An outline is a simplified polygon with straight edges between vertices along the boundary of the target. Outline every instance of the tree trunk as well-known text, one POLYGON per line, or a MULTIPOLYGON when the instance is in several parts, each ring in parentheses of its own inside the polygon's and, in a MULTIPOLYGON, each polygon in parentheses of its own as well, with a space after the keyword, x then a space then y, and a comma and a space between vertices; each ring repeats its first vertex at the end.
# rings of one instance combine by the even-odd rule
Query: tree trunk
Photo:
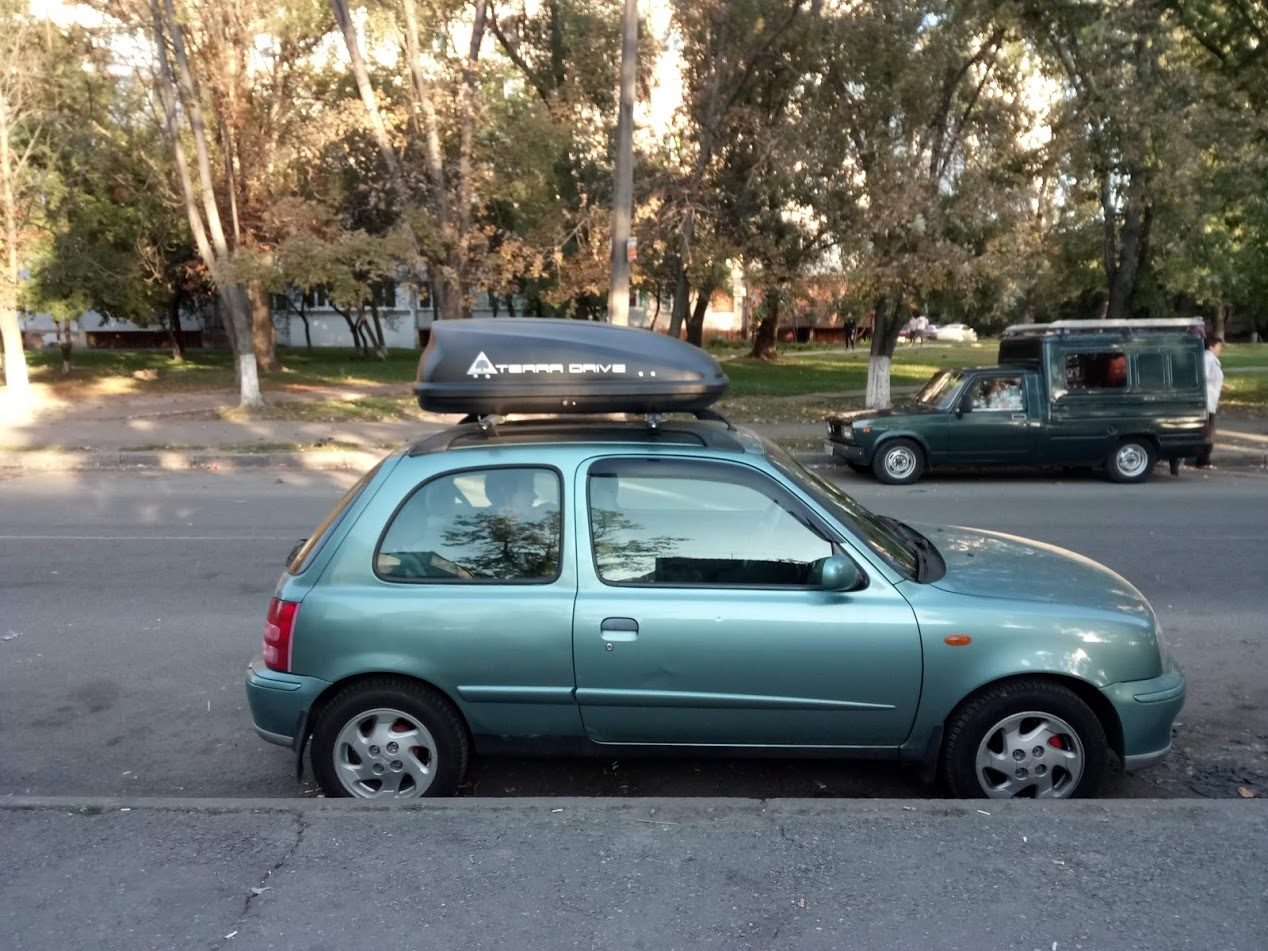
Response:
POLYGON ((278 372, 280 368, 277 352, 276 330, 273 321, 267 293, 260 281, 252 281, 248 286, 252 314, 251 319, 253 351, 260 371, 268 373, 278 372))
POLYGON ((883 354, 879 354, 873 349, 869 356, 868 377, 865 401, 865 407, 869 409, 881 409, 888 408, 891 404, 891 391, 890 387, 891 373, 891 357, 883 354))
POLYGON ((0 342, 3 346, 5 379, 8 396, 14 408, 25 411, 30 399, 29 379, 17 308, 17 292, 20 273, 17 252, 18 236, 16 198, 14 183, 14 161, 10 149, 11 120, 7 101, 0 99, 0 202, 3 206, 5 253, 4 272, 0 276, 0 342))
POLYGON ((388 350, 386 346, 378 305, 371 301, 370 309, 373 322, 373 328, 372 328, 375 352, 378 357, 382 360, 386 360, 388 356, 388 350))
POLYGON ((1109 277, 1108 296, 1105 318, 1112 320, 1121 319, 1126 316, 1127 303, 1131 296, 1140 260, 1139 252, 1144 223, 1142 209, 1138 203, 1129 199, 1121 234, 1118 258, 1109 277))
POLYGON ((701 287, 687 326, 687 341, 698 347, 703 347, 703 324, 711 299, 711 288, 701 287))
POLYGON ((469 317, 468 287, 470 256, 469 242, 472 218, 473 184, 473 154, 475 135, 475 105, 479 92, 478 62, 486 24, 487 0, 475 0, 471 35, 467 59, 463 66, 463 82, 458 94, 459 148, 457 194, 458 206, 457 211, 458 225, 456 257, 457 271, 456 281, 462 316, 469 317))
POLYGON ((901 317, 905 310, 897 304, 891 314, 888 308, 888 299, 882 295, 874 303, 872 337, 870 347, 868 378, 865 400, 865 407, 872 409, 888 408, 891 404, 890 377, 892 358, 902 324, 901 317))
POLYGON ((240 405, 250 407, 262 405, 255 355, 252 346, 250 301, 243 285, 231 282, 229 264, 231 249, 222 225, 217 195, 212 178, 202 101, 187 57, 181 23, 170 0, 151 0, 156 58, 159 69, 157 88, 162 108, 165 132, 174 158, 185 209, 199 254, 208 268, 221 300, 226 327, 236 358, 240 405), (179 126, 179 115, 186 117, 194 143, 199 183, 196 191, 186 159, 179 126), (167 53, 169 37, 176 68, 176 77, 167 53))
MULTIPOLYGON (((431 85, 422 68, 415 0, 404 0, 406 56, 409 61, 417 103, 423 118, 425 160, 431 185, 432 209, 446 254, 449 268, 456 273, 459 269, 449 206, 438 120, 431 85)), ((459 316, 458 301, 451 280, 443 276, 438 280, 433 281, 436 298, 442 317, 449 320, 459 316)))
POLYGON ((58 320, 57 325, 57 338, 62 356, 62 371, 63 375, 69 374, 72 368, 71 363, 73 344, 69 320, 58 320))
POLYGON ((184 293, 177 289, 168 300, 167 328, 173 361, 178 363, 183 362, 183 348, 180 309, 184 293))
POLYGON ((506 303, 509 317, 514 318, 516 315, 513 293, 509 293, 505 295, 506 297, 506 303))
POLYGON ((675 268, 675 288, 671 312, 668 336, 675 338, 679 338, 688 315, 690 288, 687 272, 682 260, 678 258, 675 268))
POLYGON ((750 357, 765 360, 774 360, 777 356, 777 335, 782 289, 777 289, 764 298, 766 314, 758 324, 750 357))

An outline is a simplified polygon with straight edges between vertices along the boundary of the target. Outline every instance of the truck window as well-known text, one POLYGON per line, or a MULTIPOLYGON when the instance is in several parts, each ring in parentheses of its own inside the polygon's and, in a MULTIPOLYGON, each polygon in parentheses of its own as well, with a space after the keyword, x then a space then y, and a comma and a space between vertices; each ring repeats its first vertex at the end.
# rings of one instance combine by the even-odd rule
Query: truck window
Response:
POLYGON ((1147 390, 1163 390, 1166 385, 1166 373, 1167 355, 1161 351, 1138 353, 1135 358, 1137 384, 1139 388, 1147 390))
POLYGON ((1065 362, 1066 376, 1066 388, 1071 391, 1077 391, 1125 387, 1127 382, 1126 365, 1126 354, 1119 352, 1080 352, 1067 354, 1065 362))
POLYGON ((1172 352, 1171 356, 1172 370, 1172 387, 1179 389, 1195 389, 1199 386, 1198 377, 1198 361, 1200 357, 1199 352, 1189 350, 1172 352))

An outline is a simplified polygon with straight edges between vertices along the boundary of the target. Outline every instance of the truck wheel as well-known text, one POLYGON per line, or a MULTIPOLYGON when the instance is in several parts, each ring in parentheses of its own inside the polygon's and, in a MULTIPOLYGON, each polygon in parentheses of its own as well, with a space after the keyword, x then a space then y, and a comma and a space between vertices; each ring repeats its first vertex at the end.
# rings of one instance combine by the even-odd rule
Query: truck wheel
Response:
POLYGON ((942 775, 952 795, 961 798, 1079 798, 1094 795, 1106 767, 1109 749, 1104 730, 1094 711, 1068 687, 1040 679, 1026 679, 993 685, 965 701, 948 720, 942 758, 942 775))
POLYGON ((1112 450, 1107 459, 1106 472, 1110 480, 1119 483, 1137 483, 1145 481, 1149 478, 1155 465, 1156 457, 1152 444, 1147 440, 1136 437, 1128 437, 1112 450))
POLYGON ((913 440, 898 438, 884 444, 872 462, 872 470, 879 482, 894 485, 902 485, 914 483, 920 479, 925 469, 925 461, 921 448, 913 440))

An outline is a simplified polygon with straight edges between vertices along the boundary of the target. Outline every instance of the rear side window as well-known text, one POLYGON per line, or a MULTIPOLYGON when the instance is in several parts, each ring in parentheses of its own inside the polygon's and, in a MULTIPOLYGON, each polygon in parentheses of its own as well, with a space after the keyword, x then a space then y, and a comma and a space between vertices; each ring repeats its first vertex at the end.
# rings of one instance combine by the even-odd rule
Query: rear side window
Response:
POLYGON ((1173 352, 1171 356, 1172 366, 1172 385, 1179 389, 1196 389, 1198 385, 1198 360, 1202 357, 1198 351, 1185 350, 1173 352))
POLYGON ((398 509, 384 533, 375 554, 375 572, 386 581, 469 583, 549 583, 559 576, 561 541, 561 479, 556 470, 536 467, 503 467, 467 470, 443 475, 419 486, 398 509))
POLYGON ((1145 352, 1137 355, 1135 359, 1138 386, 1143 389, 1160 390, 1166 387, 1166 374, 1167 354, 1160 352, 1145 352))
POLYGON ((1073 392, 1100 389, 1112 389, 1125 387, 1127 383, 1127 365, 1126 354, 1119 352, 1081 352, 1067 354, 1065 362, 1066 388, 1073 392))
POLYGON ((360 478, 345 494, 307 540, 297 549, 288 566, 289 573, 297 575, 301 573, 337 527, 348 509, 378 472, 382 464, 380 462, 360 478))

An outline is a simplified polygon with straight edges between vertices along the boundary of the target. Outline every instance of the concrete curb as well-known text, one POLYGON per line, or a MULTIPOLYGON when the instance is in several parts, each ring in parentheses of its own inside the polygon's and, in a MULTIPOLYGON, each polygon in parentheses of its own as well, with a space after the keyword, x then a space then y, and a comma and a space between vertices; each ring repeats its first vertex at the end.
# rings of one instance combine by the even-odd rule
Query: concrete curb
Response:
POLYGON ((0 469, 16 469, 34 471, 74 471, 108 469, 154 469, 168 471, 199 470, 239 471, 270 468, 308 470, 366 470, 379 461, 389 450, 368 448, 363 450, 320 450, 309 452, 267 452, 193 451, 168 450, 158 451, 84 450, 64 451, 40 450, 0 452, 0 469))
MULTIPOLYGON (((369 447, 362 449, 318 450, 306 452, 258 452, 160 450, 155 451, 95 450, 18 450, 0 451, 0 470, 51 471, 79 471, 113 469, 150 469, 166 471, 210 470, 219 471, 235 471, 268 469, 365 471, 378 462, 390 449, 369 447)), ((1217 468, 1244 470, 1268 469, 1268 449, 1257 446, 1216 445, 1217 468)), ((820 457, 821 453, 794 453, 803 457, 820 457)), ((823 455, 823 461, 831 461, 830 457, 823 455)))
POLYGON ((1217 815, 1232 820, 1260 822, 1268 818, 1268 799, 1092 799, 1052 802, 928 799, 804 799, 581 797, 534 797, 429 799, 399 802, 369 802, 352 799, 301 798, 85 797, 12 796, 0 798, 0 812, 53 811, 97 815, 124 810, 178 812, 214 815, 253 812, 296 814, 350 814, 387 811, 436 812, 447 814, 558 813, 653 816, 664 820, 715 819, 724 814, 746 814, 890 818, 909 818, 913 815, 980 821, 994 817, 1015 818, 1033 815, 1036 810, 1049 810, 1070 817, 1110 819, 1137 819, 1143 814, 1174 817, 1217 815))

